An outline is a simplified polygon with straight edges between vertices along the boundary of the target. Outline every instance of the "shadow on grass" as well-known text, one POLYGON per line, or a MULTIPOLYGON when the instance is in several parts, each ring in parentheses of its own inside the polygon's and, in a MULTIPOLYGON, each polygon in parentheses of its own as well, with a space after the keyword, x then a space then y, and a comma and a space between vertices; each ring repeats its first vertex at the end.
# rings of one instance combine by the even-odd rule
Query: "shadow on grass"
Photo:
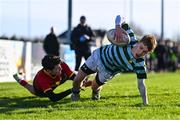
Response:
POLYGON ((122 95, 120 96, 116 95, 118 96, 113 95, 115 96, 110 95, 108 96, 100 98, 103 99, 114 99, 123 98, 121 99, 128 98, 137 98, 141 96, 139 95, 122 95))
POLYGON ((52 106, 52 107, 58 104, 65 104, 70 102, 70 99, 66 98, 63 99, 57 102, 51 102, 49 99, 45 98, 35 97, 36 96, 32 97, 28 97, 14 98, 10 98, 6 97, 0 98, 0 113, 8 113, 15 110, 22 109, 39 108, 37 107, 42 108, 46 108, 50 106, 52 106))
MULTIPOLYGON (((46 111, 50 112, 56 110, 62 110, 66 111, 74 109, 74 110, 78 109, 82 109, 87 108, 92 109, 107 108, 107 109, 115 106, 122 107, 122 108, 125 107, 136 108, 136 107, 140 108, 145 107, 141 104, 143 103, 133 103, 135 102, 130 103, 126 102, 124 103, 118 102, 118 99, 135 99, 141 97, 138 95, 120 95, 122 96, 116 95, 109 95, 107 96, 102 96, 100 100, 93 101, 90 97, 88 99, 87 97, 85 98, 81 97, 80 101, 76 103, 77 102, 71 102, 70 98, 65 98, 57 102, 52 102, 47 98, 43 98, 32 96, 17 98, 12 98, 6 97, 0 98, 0 113, 10 113, 16 110, 21 110, 22 108, 22 111, 17 113, 35 113, 37 112, 36 109, 37 108, 42 108, 42 111, 44 107, 46 111), (30 108, 35 108, 35 109, 29 111, 28 109, 32 109, 30 108), (117 102, 113 102, 113 100, 117 100, 117 102)), ((151 104, 146 107, 158 107, 156 108, 163 107, 167 107, 163 104, 159 104, 151 104)), ((175 106, 180 107, 180 103, 178 103, 173 106, 175 106)))
POLYGON ((99 107, 97 108, 102 107, 108 107, 106 108, 115 106, 124 107, 141 107, 143 106, 142 103, 138 103, 134 104, 135 103, 129 104, 127 100, 127 103, 122 103, 117 101, 120 99, 135 99, 140 97, 140 95, 127 95, 129 96, 123 95, 120 96, 116 95, 118 96, 114 95, 110 95, 106 96, 101 96, 101 99, 99 100, 93 100, 90 98, 81 98, 80 100, 82 103, 86 103, 88 101, 91 103, 87 105, 88 106, 90 105, 91 108, 93 106, 90 104, 94 102, 92 101, 97 102, 96 106, 93 107, 99 107), (118 102, 114 102, 114 100, 116 101, 118 102))

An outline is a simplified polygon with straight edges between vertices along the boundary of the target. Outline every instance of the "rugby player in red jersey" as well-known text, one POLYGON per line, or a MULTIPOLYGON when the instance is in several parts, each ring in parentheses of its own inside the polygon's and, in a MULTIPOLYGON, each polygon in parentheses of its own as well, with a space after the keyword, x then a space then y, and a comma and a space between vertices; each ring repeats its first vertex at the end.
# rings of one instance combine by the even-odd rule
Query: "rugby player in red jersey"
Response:
MULTIPOLYGON (((55 102, 60 100, 65 97, 71 94, 71 88, 65 91, 61 92, 57 94, 53 92, 54 89, 68 80, 73 80, 76 75, 69 67, 66 63, 61 60, 60 57, 51 55, 46 55, 42 60, 42 64, 43 68, 39 71, 37 73, 33 81, 33 85, 27 82, 24 78, 23 74, 19 74, 19 73, 13 75, 14 79, 21 85, 27 89, 28 91, 37 96, 42 97, 48 97, 51 101, 55 102)), ((86 87, 91 85, 91 81, 85 80, 84 84, 82 85, 86 87)))

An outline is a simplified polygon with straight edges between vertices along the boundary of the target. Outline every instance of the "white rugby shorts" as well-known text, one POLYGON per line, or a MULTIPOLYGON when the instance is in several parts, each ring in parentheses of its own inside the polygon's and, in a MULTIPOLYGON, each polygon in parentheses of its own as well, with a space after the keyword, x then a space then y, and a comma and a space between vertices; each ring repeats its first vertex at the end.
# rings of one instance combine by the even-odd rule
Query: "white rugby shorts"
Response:
POLYGON ((109 80, 112 79, 113 75, 114 77, 113 73, 112 73, 105 69, 105 68, 101 61, 100 56, 100 49, 95 49, 97 50, 94 50, 90 57, 86 60, 85 65, 86 63, 87 67, 93 71, 98 73, 99 80, 101 83, 105 83, 109 80))

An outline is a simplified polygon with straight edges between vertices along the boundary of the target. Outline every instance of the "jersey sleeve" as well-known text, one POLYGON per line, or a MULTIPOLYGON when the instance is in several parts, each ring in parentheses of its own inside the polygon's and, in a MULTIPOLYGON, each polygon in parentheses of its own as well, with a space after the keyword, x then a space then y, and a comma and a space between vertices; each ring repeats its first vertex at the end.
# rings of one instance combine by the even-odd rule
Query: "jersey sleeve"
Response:
POLYGON ((143 66, 142 68, 136 68, 139 69, 136 73, 137 74, 137 78, 140 79, 147 79, 147 75, 144 69, 143 70, 143 66))
POLYGON ((61 63, 62 71, 68 76, 66 77, 70 78, 75 74, 69 67, 65 62, 63 62, 61 63))
POLYGON ((135 66, 135 71, 138 79, 147 79, 147 72, 145 63, 144 59, 141 59, 141 58, 137 60, 138 62, 137 66, 135 66))
POLYGON ((121 27, 127 32, 130 38, 130 43, 129 44, 133 46, 134 44, 138 42, 138 41, 133 31, 127 23, 122 23, 121 27))

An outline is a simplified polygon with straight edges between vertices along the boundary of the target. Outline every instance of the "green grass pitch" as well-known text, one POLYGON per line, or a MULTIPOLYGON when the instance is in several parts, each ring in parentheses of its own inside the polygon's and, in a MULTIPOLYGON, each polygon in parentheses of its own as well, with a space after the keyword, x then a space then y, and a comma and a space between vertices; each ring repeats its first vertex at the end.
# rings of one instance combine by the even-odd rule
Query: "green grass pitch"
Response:
MULTIPOLYGON (((149 73, 146 82, 149 100, 149 106, 142 106, 141 101, 137 87, 136 74, 123 74, 115 76, 113 79, 103 86, 103 89, 101 93, 102 98, 98 101, 93 101, 90 99, 91 95, 91 89, 87 88, 86 90, 81 92, 81 100, 77 102, 70 102, 70 95, 60 101, 55 103, 51 102, 46 98, 42 98, 36 97, 32 95, 25 89, 17 83, 0 83, 0 120, 12 120, 16 119, 25 120, 46 120, 69 119, 118 119, 155 119, 162 120, 167 119, 172 120, 176 120, 180 119, 180 73, 179 71, 175 73, 149 73)), ((69 81, 57 88, 55 92, 62 91, 66 89, 71 87, 72 83, 73 82, 69 81)))

